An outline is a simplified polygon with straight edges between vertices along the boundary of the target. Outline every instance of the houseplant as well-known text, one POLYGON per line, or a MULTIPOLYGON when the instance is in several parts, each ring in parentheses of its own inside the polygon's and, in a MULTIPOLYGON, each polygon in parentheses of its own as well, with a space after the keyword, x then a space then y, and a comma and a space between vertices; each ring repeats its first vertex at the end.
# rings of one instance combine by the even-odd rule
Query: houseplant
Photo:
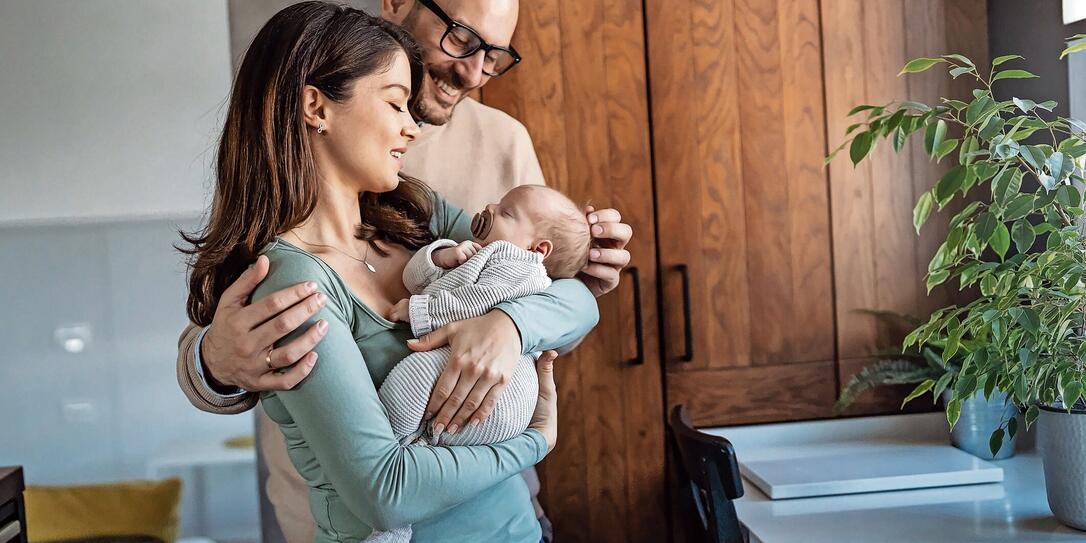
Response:
MULTIPOLYGON (((921 347, 914 345, 904 348, 885 348, 876 353, 875 360, 855 374, 843 385, 839 398, 834 407, 835 413, 840 414, 865 392, 876 387, 899 385, 917 385, 930 379, 936 382, 935 388, 945 391, 932 400, 948 402, 953 391, 945 389, 957 375, 962 363, 962 353, 974 350, 975 339, 967 337, 961 338, 959 352, 949 359, 943 358, 947 338, 932 337, 921 347)), ((988 397, 979 389, 973 396, 962 402, 959 420, 950 430, 950 440, 953 445, 976 456, 987 459, 1007 459, 1015 453, 1015 435, 1004 436, 1001 447, 993 451, 989 435, 994 429, 1002 427, 1009 418, 1017 415, 1017 407, 1009 401, 1006 394, 995 391, 988 397)), ((915 317, 887 311, 861 310, 881 321, 894 331, 906 326, 913 329, 921 323, 915 317)))
MULTIPOLYGON (((945 338, 944 358, 961 357, 960 371, 949 379, 924 379, 907 397, 906 402, 929 392, 936 396, 949 389, 946 415, 952 426, 960 419, 962 403, 980 389, 987 398, 998 389, 1024 410, 1027 428, 1041 417, 1040 439, 1050 505, 1060 522, 1086 530, 1086 485, 1076 476, 1086 472, 1086 411, 1081 402, 1086 375, 1084 329, 1086 322, 1086 248, 1081 231, 1083 166, 1086 153, 1086 124, 1052 114, 1055 102, 1024 99, 996 100, 992 90, 1001 80, 1037 77, 1026 70, 1007 67, 1022 57, 1013 54, 995 58, 989 66, 978 66, 966 56, 954 54, 936 58, 918 58, 907 63, 901 74, 922 72, 935 67, 947 68, 950 76, 975 82, 970 101, 943 98, 937 105, 909 101, 858 106, 849 113, 864 118, 846 130, 846 141, 830 157, 846 147, 853 164, 863 161, 877 141, 885 140, 898 152, 910 135, 923 134, 923 148, 935 161, 950 157, 957 164, 920 196, 912 214, 918 232, 934 209, 943 209, 954 199, 963 199, 966 207, 952 217, 946 238, 930 261, 926 281, 928 289, 953 279, 963 288, 977 285, 980 295, 970 303, 939 309, 905 338, 905 348, 926 346, 933 338, 945 338), (962 345, 964 336, 977 340, 971 345, 962 345)), ((991 450, 1018 431, 1016 418, 1011 417, 990 435, 991 450)), ((1077 44, 1063 54, 1086 48, 1077 44)))

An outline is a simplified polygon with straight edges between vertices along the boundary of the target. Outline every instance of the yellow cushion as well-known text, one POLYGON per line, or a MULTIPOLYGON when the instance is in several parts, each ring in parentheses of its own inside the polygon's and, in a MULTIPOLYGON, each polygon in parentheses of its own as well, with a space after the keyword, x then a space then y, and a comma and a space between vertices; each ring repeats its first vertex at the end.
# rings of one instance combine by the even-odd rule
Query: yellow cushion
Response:
POLYGON ((25 493, 29 542, 49 542, 98 537, 125 536, 150 536, 169 543, 177 538, 181 489, 181 479, 173 478, 159 481, 135 481, 83 486, 27 486, 25 493))

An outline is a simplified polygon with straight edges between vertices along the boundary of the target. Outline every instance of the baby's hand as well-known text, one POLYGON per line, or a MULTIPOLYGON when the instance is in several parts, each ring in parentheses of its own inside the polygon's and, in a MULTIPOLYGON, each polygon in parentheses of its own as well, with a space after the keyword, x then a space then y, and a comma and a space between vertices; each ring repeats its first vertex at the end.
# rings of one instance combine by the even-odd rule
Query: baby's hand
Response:
POLYGON ((391 308, 387 317, 389 321, 396 322, 410 322, 409 316, 410 312, 409 306, 411 304, 409 299, 406 298, 401 300, 391 308))
POLYGON ((434 264, 444 269, 450 269, 461 265, 477 253, 481 249, 481 245, 473 241, 464 241, 455 246, 439 249, 432 252, 431 255, 434 264))

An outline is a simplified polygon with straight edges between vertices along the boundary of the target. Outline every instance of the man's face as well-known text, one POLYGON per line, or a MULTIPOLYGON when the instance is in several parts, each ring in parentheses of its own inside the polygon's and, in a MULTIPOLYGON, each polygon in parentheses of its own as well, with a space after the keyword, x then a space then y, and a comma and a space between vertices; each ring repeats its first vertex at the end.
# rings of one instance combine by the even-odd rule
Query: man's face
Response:
MULTIPOLYGON (((448 121, 456 104, 470 91, 484 85, 491 78, 483 73, 483 59, 485 52, 480 50, 468 58, 456 59, 443 52, 440 43, 447 26, 440 18, 424 6, 412 0, 383 0, 382 5, 382 17, 401 25, 412 34, 423 50, 424 75, 414 103, 412 112, 416 119, 429 124, 442 125, 448 121)), ((518 0, 434 0, 454 21, 474 29, 484 41, 492 45, 508 47, 514 32, 518 15, 518 0)))

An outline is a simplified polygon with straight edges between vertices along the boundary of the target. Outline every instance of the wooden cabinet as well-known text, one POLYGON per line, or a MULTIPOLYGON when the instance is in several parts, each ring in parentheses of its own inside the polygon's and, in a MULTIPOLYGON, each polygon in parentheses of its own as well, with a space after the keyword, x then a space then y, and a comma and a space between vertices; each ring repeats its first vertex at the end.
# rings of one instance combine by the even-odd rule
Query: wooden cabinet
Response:
MULTIPOLYGON (((617 291, 601 299, 601 324, 575 353, 557 364, 561 419, 559 445, 542 466, 543 500, 561 541, 665 541, 681 517, 668 514, 664 420, 667 406, 686 403, 697 425, 724 425, 830 417, 841 383, 899 336, 858 309, 883 309, 922 315, 958 295, 944 288, 926 297, 922 278, 948 216, 936 217, 919 240, 911 226, 912 202, 947 169, 912 149, 897 157, 881 147, 865 165, 854 169, 844 155, 825 168, 822 158, 842 140, 849 108, 859 103, 911 98, 931 101, 961 91, 937 73, 898 79, 897 72, 908 58, 959 52, 987 61, 985 0, 541 0, 523 3, 515 43, 525 60, 520 67, 488 83, 480 98, 523 121, 531 134, 548 181, 577 200, 619 208, 634 229, 632 270, 617 291), (642 363, 629 364, 636 357, 638 328, 642 339, 642 363)), ((899 408, 901 389, 866 397, 851 413, 894 412, 899 408)))

